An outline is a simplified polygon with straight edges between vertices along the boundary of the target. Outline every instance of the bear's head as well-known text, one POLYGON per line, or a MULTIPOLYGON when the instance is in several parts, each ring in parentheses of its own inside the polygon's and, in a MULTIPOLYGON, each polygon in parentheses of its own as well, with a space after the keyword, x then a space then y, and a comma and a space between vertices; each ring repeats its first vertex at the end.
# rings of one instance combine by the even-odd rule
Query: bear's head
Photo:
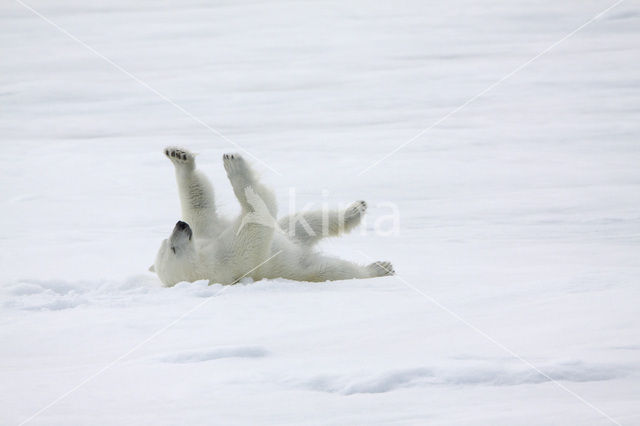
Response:
POLYGON ((190 226, 186 222, 178 221, 175 226, 169 239, 169 247, 173 254, 180 255, 184 253, 191 241, 193 236, 193 233, 190 226))
POLYGON ((169 238, 163 241, 157 254, 155 262, 148 270, 155 272, 164 284, 169 286, 181 281, 189 280, 194 264, 196 258, 195 247, 193 239, 193 232, 188 223, 178 220, 169 238))

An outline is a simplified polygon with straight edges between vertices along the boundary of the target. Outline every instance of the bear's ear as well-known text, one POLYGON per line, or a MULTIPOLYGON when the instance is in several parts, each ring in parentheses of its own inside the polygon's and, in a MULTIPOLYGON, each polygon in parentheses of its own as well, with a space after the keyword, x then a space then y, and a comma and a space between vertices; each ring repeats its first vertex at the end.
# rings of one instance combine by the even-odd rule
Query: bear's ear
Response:
POLYGON ((156 266, 152 265, 147 269, 151 272, 155 272, 155 267, 156 266))

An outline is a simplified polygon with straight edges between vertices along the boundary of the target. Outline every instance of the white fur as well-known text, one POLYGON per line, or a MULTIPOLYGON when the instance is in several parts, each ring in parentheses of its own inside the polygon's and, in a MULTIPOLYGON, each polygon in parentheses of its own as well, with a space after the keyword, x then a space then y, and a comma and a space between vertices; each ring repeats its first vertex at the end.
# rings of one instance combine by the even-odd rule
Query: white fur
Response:
POLYGON ((378 262, 365 266, 316 253, 312 246, 323 236, 335 236, 353 229, 360 221, 366 209, 366 202, 359 201, 342 211, 299 213, 276 222, 277 208, 275 198, 271 190, 259 182, 246 161, 239 154, 224 154, 223 159, 225 170, 242 209, 241 213, 234 221, 220 217, 216 211, 213 189, 206 176, 196 169, 194 155, 185 149, 170 147, 165 149, 165 154, 175 165, 183 222, 178 222, 170 238, 163 241, 152 268, 166 286, 170 286, 182 281, 192 281, 207 279, 213 283, 231 284, 244 277, 250 277, 256 280, 267 278, 284 278, 302 281, 319 281, 374 277, 394 274, 393 268, 389 262, 378 262))

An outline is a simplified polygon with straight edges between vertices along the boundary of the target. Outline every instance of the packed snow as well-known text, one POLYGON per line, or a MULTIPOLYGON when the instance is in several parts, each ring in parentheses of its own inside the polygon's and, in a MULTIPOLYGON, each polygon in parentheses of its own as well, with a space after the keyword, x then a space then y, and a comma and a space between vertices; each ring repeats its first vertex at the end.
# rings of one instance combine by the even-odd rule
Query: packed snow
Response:
POLYGON ((2 232, 0 236, 0 424, 58 425, 293 424, 581 425, 640 424, 640 73, 640 4, 635 1, 405 1, 401 2, 175 1, 10 0, 0 3, 0 119, 2 232), (162 240, 168 236, 180 213, 172 166, 161 152, 166 145, 180 145, 199 153, 198 164, 212 179, 221 211, 231 215, 239 210, 220 161, 224 152, 243 152, 277 193, 281 213, 362 199, 369 203, 366 222, 353 234, 321 243, 324 252, 363 263, 390 259, 398 276, 313 284, 274 279, 222 287, 202 281, 165 288, 148 269, 162 240), (397 230, 388 215, 398 212, 397 230), (545 54, 508 75, 551 46, 545 54))

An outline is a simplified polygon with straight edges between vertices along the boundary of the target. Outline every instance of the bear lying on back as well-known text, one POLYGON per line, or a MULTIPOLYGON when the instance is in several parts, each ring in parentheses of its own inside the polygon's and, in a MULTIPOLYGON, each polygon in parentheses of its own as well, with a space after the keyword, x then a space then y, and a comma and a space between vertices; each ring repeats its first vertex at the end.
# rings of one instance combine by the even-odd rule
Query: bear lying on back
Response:
POLYGON ((255 280, 266 278, 283 278, 301 281, 319 281, 377 277, 394 274, 394 270, 389 262, 375 262, 365 266, 318 253, 312 246, 323 237, 336 236, 349 231, 359 224, 367 206, 364 201, 353 202, 346 210, 303 212, 277 220, 277 206, 273 192, 258 180, 247 162, 239 154, 227 154, 223 156, 224 167, 242 210, 240 215, 232 220, 219 216, 216 210, 213 189, 205 175, 196 168, 194 155, 185 149, 170 147, 164 151, 175 167, 183 220, 178 221, 170 237, 162 242, 154 264, 151 268, 165 285, 170 286, 182 281, 208 280, 212 283, 231 284, 244 277, 250 277, 255 280))

